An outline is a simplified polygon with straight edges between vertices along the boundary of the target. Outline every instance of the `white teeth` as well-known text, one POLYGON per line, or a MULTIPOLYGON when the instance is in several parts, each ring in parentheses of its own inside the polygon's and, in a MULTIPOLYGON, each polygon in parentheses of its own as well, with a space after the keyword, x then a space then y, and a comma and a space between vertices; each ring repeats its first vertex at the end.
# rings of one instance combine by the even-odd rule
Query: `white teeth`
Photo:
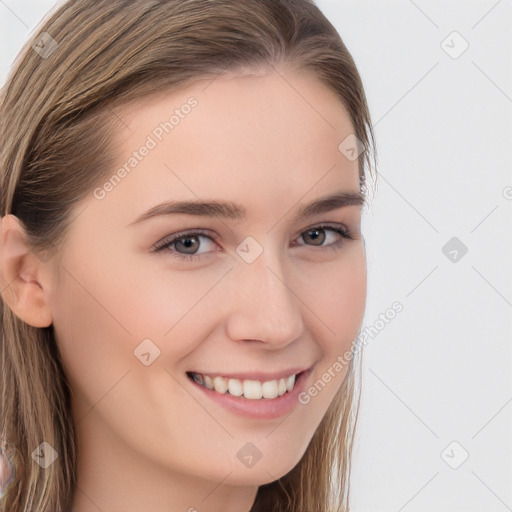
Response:
POLYGON ((223 394, 227 392, 233 396, 239 397, 242 396, 246 398, 255 400, 264 398, 269 399, 275 398, 283 395, 287 392, 291 392, 294 387, 296 379, 296 375, 292 375, 288 377, 264 382, 253 380, 242 380, 230 378, 229 379, 219 376, 213 378, 207 375, 191 373, 192 378, 199 384, 208 389, 216 391, 223 394))
POLYGON ((237 379, 229 379, 228 384, 228 390, 230 394, 237 397, 242 395, 244 391, 243 386, 241 381, 237 379))
POLYGON ((226 392, 228 388, 226 380, 222 376, 218 376, 213 379, 214 390, 220 393, 224 393, 226 392))
POLYGON ((262 384, 262 396, 265 398, 273 398, 277 397, 278 391, 278 387, 276 379, 271 381, 267 381, 262 384))
POLYGON ((291 375, 291 376, 287 378, 286 383, 287 391, 291 391, 293 389, 295 382, 295 375, 291 375))
POLYGON ((287 390, 286 384, 286 380, 284 378, 280 378, 278 382, 278 394, 280 395, 284 394, 287 390))
POLYGON ((214 389, 213 379, 209 376, 207 375, 203 375, 205 387, 212 390, 213 389, 214 389))
POLYGON ((262 398, 262 386, 261 382, 253 380, 243 380, 243 393, 245 398, 250 399, 258 399, 262 398))

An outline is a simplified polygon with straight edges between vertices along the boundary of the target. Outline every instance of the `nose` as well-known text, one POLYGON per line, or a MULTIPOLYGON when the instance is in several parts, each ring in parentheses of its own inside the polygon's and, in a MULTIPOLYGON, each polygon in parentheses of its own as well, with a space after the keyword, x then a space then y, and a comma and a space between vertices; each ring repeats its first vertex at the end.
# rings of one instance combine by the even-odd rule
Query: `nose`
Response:
POLYGON ((227 336, 236 341, 258 341, 266 344, 270 348, 282 348, 300 337, 304 330, 304 325, 301 307, 303 303, 293 290, 293 272, 289 269, 285 269, 279 258, 273 256, 269 250, 264 250, 262 254, 253 262, 238 261, 231 273, 231 283, 232 289, 230 307, 227 323, 227 336))

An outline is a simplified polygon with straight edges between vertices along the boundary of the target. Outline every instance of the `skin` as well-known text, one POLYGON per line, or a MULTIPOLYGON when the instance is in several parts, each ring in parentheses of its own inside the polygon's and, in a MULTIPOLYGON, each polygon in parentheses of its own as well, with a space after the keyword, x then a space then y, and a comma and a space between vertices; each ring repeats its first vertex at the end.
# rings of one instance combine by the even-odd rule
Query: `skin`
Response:
POLYGON ((286 419, 262 420, 243 418, 211 401, 187 379, 186 370, 227 372, 274 371, 299 366, 314 366, 306 386, 313 384, 351 345, 360 330, 366 297, 366 260, 360 228, 362 207, 355 204, 293 222, 298 207, 336 191, 357 193, 359 189, 357 161, 349 161, 337 147, 353 130, 347 113, 334 93, 311 75, 284 68, 246 76, 224 74, 213 80, 201 80, 182 90, 155 95, 124 107, 119 113, 126 126, 115 133, 121 166, 156 127, 193 95, 199 104, 101 201, 91 193, 74 209, 78 214, 59 252, 46 262, 24 249, 23 232, 12 215, 2 218, 4 282, 12 282, 4 293, 17 315, 34 326, 52 324, 73 394, 73 411, 79 438, 78 488, 73 512, 164 512, 249 512, 259 485, 273 481, 290 471, 299 461, 344 378, 342 371, 306 405, 298 404, 286 419), (200 200, 231 200, 247 208, 247 218, 235 220, 187 215, 166 215, 130 225, 137 217, 155 205, 168 200, 200 200), (153 252, 151 247, 166 236, 187 229, 206 229, 213 239, 199 237, 196 260, 182 261, 172 256, 184 246, 153 252), (353 239, 346 239, 326 228, 324 246, 341 242, 337 249, 321 249, 306 236, 311 228, 326 222, 348 228, 353 239), (146 367, 134 355, 134 349, 147 337, 160 349, 160 356, 146 367), (264 249, 250 265, 237 255, 236 247, 249 235, 264 249), (249 441, 263 454, 260 461, 248 469, 235 455, 249 441))

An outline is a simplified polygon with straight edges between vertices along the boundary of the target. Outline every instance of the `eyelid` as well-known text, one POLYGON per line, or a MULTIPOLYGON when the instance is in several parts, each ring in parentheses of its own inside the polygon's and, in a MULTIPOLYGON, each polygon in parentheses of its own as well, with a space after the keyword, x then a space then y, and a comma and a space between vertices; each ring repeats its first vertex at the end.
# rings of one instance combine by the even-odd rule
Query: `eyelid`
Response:
POLYGON ((199 235, 203 235, 206 237, 211 238, 214 242, 218 243, 219 238, 217 234, 209 230, 201 228, 192 228, 180 231, 167 235, 154 244, 151 248, 151 251, 156 252, 175 242, 180 239, 188 236, 199 235))
POLYGON ((348 226, 343 223, 337 222, 323 222, 319 221, 321 222, 314 223, 309 226, 302 229, 295 235, 294 240, 298 238, 303 233, 313 229, 330 229, 336 231, 341 231, 347 235, 351 235, 352 231, 348 227, 348 226))

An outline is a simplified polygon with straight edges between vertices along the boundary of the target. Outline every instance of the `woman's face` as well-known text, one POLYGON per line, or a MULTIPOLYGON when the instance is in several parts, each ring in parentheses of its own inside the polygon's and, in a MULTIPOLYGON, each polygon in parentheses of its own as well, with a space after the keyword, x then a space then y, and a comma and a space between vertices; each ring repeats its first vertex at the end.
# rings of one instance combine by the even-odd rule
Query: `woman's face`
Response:
POLYGON ((298 463, 345 376, 347 365, 336 365, 356 337, 362 321, 366 292, 365 252, 360 230, 361 212, 357 159, 347 157, 338 147, 353 131, 348 115, 334 93, 310 75, 284 70, 257 76, 224 76, 200 81, 180 91, 152 96, 116 111, 125 127, 115 134, 119 159, 105 180, 76 207, 76 216, 60 253, 53 258, 55 277, 49 294, 55 334, 73 393, 73 408, 83 451, 82 456, 101 473, 102 458, 114 459, 122 471, 136 460, 140 468, 243 485, 259 485, 280 478, 298 463), (315 203, 334 195, 342 198, 350 193, 351 200, 315 203), (208 389, 191 379, 191 372, 206 385, 217 389, 208 389), (317 392, 307 392, 317 381, 317 392))

